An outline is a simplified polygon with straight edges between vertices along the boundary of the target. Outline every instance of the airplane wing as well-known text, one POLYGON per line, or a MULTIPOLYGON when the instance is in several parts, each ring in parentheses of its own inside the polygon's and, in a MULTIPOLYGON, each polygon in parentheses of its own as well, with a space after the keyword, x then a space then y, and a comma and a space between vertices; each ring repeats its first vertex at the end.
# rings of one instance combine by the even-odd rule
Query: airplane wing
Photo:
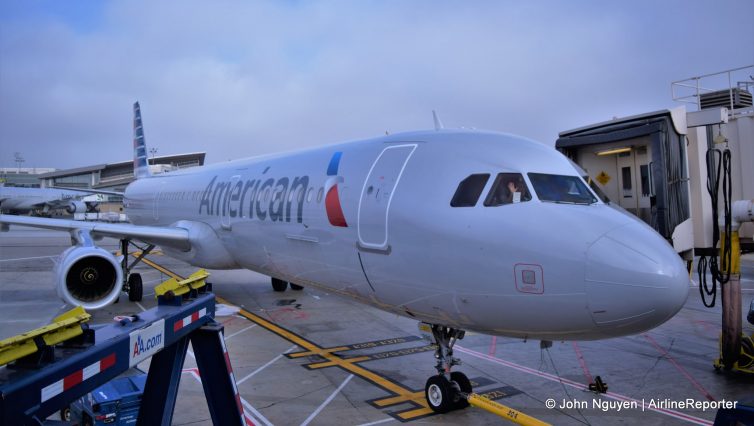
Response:
POLYGON ((49 188, 58 189, 82 192, 90 194, 97 194, 110 195, 123 196, 124 192, 104 190, 87 188, 88 189, 68 187, 53 186, 49 188))
POLYGON ((8 225, 17 225, 63 231, 87 230, 94 236, 103 236, 121 239, 134 239, 153 244, 184 250, 190 250, 189 234, 187 230, 179 227, 159 226, 141 226, 129 224, 92 222, 22 216, 0 215, 0 223, 4 228, 8 225))

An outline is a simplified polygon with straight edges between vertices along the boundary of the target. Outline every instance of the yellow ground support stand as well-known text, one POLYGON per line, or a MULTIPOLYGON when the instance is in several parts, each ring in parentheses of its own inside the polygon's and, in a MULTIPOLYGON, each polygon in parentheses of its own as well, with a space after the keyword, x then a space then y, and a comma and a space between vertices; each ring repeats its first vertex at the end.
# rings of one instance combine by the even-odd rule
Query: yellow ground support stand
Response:
POLYGON ((92 317, 80 306, 79 306, 57 317, 53 320, 52 324, 0 341, 0 366, 7 364, 13 361, 34 353, 39 350, 38 346, 35 340, 40 337, 45 344, 51 346, 62 342, 83 334, 82 324, 87 321, 92 317))
POLYGON ((175 296, 182 296, 193 290, 196 290, 206 285, 205 279, 210 275, 205 269, 201 269, 192 274, 187 278, 183 280, 179 280, 175 278, 172 278, 155 287, 155 296, 158 297, 163 296, 171 292, 175 296))
POLYGON ((472 393, 465 396, 470 405, 477 407, 489 412, 497 415, 517 424, 525 426, 548 426, 549 424, 527 415, 519 411, 501 404, 479 395, 472 393))
MULTIPOLYGON (((738 359, 733 366, 731 370, 750 374, 754 374, 754 336, 748 336, 745 334, 741 334, 741 340, 742 344, 740 354, 738 359)), ((721 370, 724 366, 722 362, 722 355, 721 338, 719 342, 720 346, 720 358, 716 359, 713 364, 716 370, 721 370)))

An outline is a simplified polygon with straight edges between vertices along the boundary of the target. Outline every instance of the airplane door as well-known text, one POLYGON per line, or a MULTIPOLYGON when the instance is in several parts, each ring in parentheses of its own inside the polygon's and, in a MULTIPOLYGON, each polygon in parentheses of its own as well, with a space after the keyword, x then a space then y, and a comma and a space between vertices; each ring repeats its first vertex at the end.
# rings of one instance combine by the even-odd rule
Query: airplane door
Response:
POLYGON ((224 229, 229 230, 231 229, 230 218, 230 204, 234 189, 240 178, 239 174, 234 176, 232 177, 227 191, 231 192, 225 198, 220 212, 221 220, 221 227, 224 229))
POLYGON ((635 215, 638 215, 638 209, 636 193, 635 174, 634 153, 632 149, 630 152, 622 153, 618 154, 616 159, 617 163, 619 199, 618 199, 619 205, 635 215))
POLYGON ((646 223, 651 224, 651 198, 654 194, 654 190, 652 181, 651 164, 651 154, 646 146, 636 148, 635 157, 635 167, 638 211, 638 216, 646 223))
POLYGON ((388 242, 389 210, 394 192, 410 157, 416 148, 417 144, 406 144, 387 147, 382 151, 373 164, 364 183, 362 190, 358 208, 358 242, 361 247, 377 250, 387 250, 389 246, 388 242))

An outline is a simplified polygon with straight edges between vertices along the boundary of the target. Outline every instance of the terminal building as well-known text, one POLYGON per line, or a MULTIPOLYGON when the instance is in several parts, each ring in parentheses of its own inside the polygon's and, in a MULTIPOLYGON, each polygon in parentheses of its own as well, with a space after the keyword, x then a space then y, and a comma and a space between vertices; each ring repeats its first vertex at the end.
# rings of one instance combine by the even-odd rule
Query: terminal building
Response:
MULTIPOLYGON (((122 192, 128 184, 134 180, 133 169, 133 159, 121 162, 108 164, 100 164, 70 169, 52 171, 38 176, 41 182, 41 187, 65 187, 87 189, 96 189, 122 192)), ((206 153, 202 152, 181 154, 155 157, 149 160, 151 173, 155 174, 167 172, 179 169, 204 165, 206 153)))
POLYGON ((0 168, 0 185, 12 187, 40 188, 41 184, 39 177, 42 174, 53 172, 57 169, 51 168, 32 168, 11 167, 7 168, 0 168))

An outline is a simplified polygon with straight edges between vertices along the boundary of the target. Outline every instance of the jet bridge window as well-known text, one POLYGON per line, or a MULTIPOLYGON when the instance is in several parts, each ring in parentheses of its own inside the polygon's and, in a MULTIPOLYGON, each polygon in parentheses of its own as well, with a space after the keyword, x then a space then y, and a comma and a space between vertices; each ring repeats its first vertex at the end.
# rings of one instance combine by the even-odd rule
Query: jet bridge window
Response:
POLYGON ((571 204, 591 204, 597 202, 597 199, 578 176, 553 175, 549 174, 529 173, 528 175, 534 190, 541 201, 571 204))
POLYGON ((484 201, 484 205, 488 207, 497 206, 514 203, 529 201, 531 200, 531 195, 521 173, 499 173, 496 178, 489 193, 484 201))
POLYGON ((489 178, 490 174, 472 174, 461 181, 450 203, 451 207, 471 207, 475 206, 489 178))

